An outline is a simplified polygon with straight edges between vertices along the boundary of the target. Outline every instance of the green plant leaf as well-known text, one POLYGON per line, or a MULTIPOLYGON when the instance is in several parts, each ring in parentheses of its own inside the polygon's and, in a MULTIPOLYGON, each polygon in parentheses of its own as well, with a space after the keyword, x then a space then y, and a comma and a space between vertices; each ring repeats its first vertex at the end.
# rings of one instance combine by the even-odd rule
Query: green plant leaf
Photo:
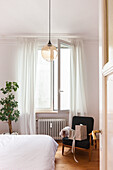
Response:
POLYGON ((18 111, 17 106, 18 108, 18 103, 15 99, 14 91, 15 93, 19 87, 17 83, 18 82, 8 82, 7 80, 5 88, 1 88, 0 91, 3 93, 4 97, 5 98, 1 98, 0 101, 0 120, 4 121, 8 121, 9 120, 17 122, 16 121, 18 120, 20 112, 18 111))

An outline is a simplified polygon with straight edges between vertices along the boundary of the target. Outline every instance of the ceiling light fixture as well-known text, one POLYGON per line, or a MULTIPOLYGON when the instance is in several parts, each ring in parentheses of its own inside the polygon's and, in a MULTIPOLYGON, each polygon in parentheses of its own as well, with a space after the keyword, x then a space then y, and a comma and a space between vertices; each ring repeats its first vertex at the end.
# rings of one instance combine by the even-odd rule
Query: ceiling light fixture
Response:
POLYGON ((52 61, 57 58, 58 53, 56 47, 52 45, 51 40, 51 0, 49 0, 49 41, 47 45, 42 48, 41 53, 43 58, 47 61, 52 61))

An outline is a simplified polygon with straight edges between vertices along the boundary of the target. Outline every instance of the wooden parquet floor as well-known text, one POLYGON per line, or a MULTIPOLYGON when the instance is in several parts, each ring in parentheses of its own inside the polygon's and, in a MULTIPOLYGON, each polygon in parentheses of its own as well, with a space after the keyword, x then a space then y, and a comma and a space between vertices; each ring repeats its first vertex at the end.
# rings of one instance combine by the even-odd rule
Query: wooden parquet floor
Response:
POLYGON ((73 155, 69 149, 70 148, 65 147, 64 150, 65 155, 63 157, 62 154, 62 147, 60 142, 59 145, 55 158, 56 165, 54 166, 56 166, 56 170, 99 170, 99 153, 97 149, 92 151, 92 158, 90 162, 89 161, 89 157, 88 152, 84 152, 86 151, 76 149, 76 157, 78 161, 78 163, 75 162, 73 158, 73 155))

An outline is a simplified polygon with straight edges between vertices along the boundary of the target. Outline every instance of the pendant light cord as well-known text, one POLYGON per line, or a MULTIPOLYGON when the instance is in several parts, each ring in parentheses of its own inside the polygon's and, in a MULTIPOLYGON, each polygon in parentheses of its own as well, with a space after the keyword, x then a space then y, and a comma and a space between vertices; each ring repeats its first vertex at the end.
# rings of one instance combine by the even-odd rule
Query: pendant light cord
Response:
POLYGON ((49 0, 49 44, 51 44, 51 0, 49 0))

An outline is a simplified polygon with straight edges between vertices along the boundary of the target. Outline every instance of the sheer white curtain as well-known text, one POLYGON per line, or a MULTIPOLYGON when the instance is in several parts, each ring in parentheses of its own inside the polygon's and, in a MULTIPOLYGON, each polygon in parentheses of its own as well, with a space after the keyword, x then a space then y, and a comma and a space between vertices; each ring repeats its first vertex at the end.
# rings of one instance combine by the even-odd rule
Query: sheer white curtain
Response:
POLYGON ((87 112, 86 97, 85 93, 84 72, 83 66, 84 54, 83 41, 81 40, 75 40, 71 43, 73 43, 71 59, 71 79, 70 84, 71 82, 70 97, 70 101, 71 105, 70 107, 69 122, 70 127, 72 123, 72 117, 76 115, 85 115, 87 112))
POLYGON ((36 70, 38 50, 37 45, 37 40, 35 39, 22 39, 24 40, 19 40, 19 53, 18 57, 19 57, 18 67, 18 73, 19 91, 18 98, 19 104, 20 116, 19 121, 19 125, 20 133, 23 134, 35 134, 36 132, 35 112, 35 100, 34 102, 35 97, 35 93, 36 77, 36 70))

